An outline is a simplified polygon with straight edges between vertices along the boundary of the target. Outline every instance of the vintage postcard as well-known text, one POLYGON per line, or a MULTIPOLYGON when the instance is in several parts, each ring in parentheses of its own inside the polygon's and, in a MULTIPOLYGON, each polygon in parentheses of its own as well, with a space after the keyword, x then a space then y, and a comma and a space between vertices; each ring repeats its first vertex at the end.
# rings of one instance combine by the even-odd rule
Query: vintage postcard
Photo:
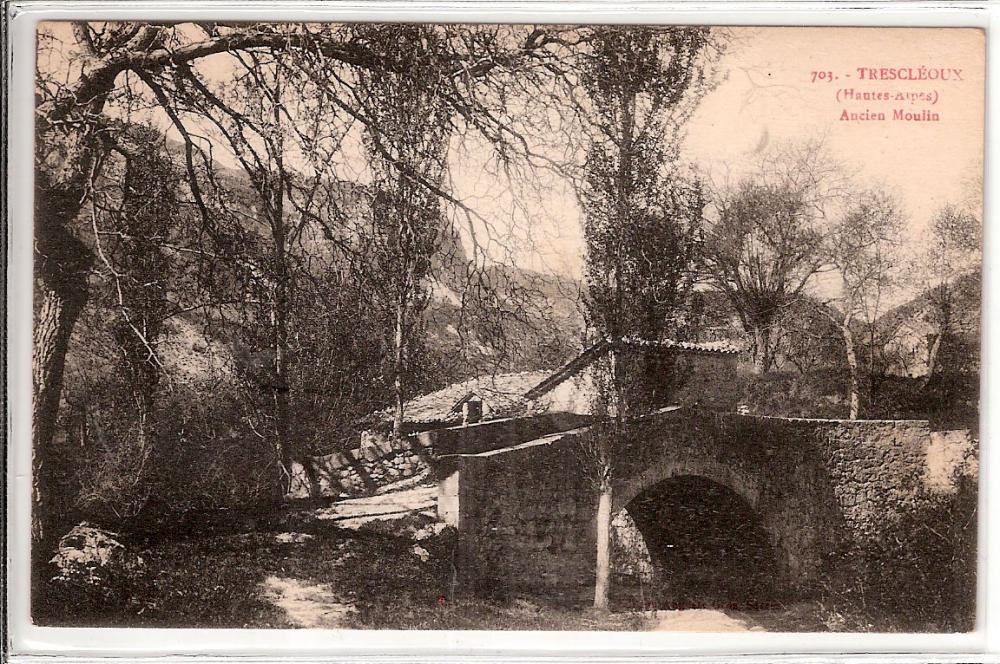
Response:
POLYGON ((977 28, 772 27, 173 21, 78 22, 40 21, 35 35, 31 617, 35 626, 678 632, 969 632, 976 628, 980 348, 986 35, 977 28))

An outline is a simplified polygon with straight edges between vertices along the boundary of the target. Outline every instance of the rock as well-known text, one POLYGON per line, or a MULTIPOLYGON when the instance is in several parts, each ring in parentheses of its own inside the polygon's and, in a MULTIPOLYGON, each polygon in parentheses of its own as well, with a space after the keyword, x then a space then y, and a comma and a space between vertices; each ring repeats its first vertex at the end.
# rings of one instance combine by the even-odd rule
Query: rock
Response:
POLYGON ((392 445, 392 440, 388 438, 383 437, 375 443, 382 455, 389 455, 395 452, 392 445))
POLYGON ((280 533, 275 536, 275 541, 279 543, 302 543, 314 539, 314 535, 305 533, 291 532, 287 532, 283 533, 280 533))
POLYGON ((303 499, 309 497, 309 484, 307 474, 302 464, 298 462, 293 462, 291 468, 290 474, 291 476, 289 488, 286 498, 295 499, 303 499))
POLYGON ((82 595, 92 599, 127 602, 131 599, 131 588, 145 573, 145 564, 142 558, 122 544, 117 533, 99 528, 87 522, 81 522, 60 539, 58 552, 50 561, 56 568, 57 573, 52 579, 54 586, 68 593, 70 597, 82 595))
POLYGON ((415 541, 422 541, 430 537, 439 535, 447 526, 447 524, 440 522, 436 522, 427 525, 415 531, 412 536, 415 541))
POLYGON ((415 543, 411 550, 422 562, 426 562, 430 559, 430 555, 428 551, 421 546, 415 543))

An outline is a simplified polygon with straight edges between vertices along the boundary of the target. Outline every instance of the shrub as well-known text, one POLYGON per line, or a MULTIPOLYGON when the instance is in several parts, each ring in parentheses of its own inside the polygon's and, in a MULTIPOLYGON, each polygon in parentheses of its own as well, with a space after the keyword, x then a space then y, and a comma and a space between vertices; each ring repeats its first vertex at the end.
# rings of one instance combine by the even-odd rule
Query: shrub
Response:
POLYGON ((248 506, 273 502, 280 478, 280 470, 271 432, 254 430, 241 406, 238 393, 223 384, 210 391, 207 386, 191 387, 177 391, 163 402, 156 463, 156 491, 161 507, 174 511, 248 506))
POLYGON ((280 479, 280 470, 272 440, 249 426, 233 389, 207 381, 203 383, 178 383, 160 395, 155 419, 144 433, 112 399, 104 403, 105 407, 89 416, 87 439, 73 458, 77 488, 76 505, 81 517, 117 528, 130 529, 161 516, 183 511, 252 506, 272 502, 280 479))
POLYGON ((844 372, 837 370, 816 369, 808 373, 776 372, 746 377, 746 403, 753 414, 793 417, 840 418, 846 417, 848 410, 844 389, 847 380, 844 372))
MULTIPOLYGON (((978 430, 979 404, 979 374, 938 373, 930 380, 898 376, 883 376, 873 385, 862 385, 861 419, 928 419, 934 429, 968 428, 974 431, 978 430)), ((756 414, 793 417, 845 418, 849 411, 845 391, 848 379, 845 372, 839 369, 814 369, 806 373, 777 372, 741 377, 746 381, 745 402, 751 412, 756 414)))
POLYGON ((974 478, 962 477, 957 480, 958 490, 950 494, 922 494, 916 498, 914 508, 888 527, 876 542, 850 544, 831 556, 829 561, 831 573, 825 589, 837 613, 851 617, 843 627, 848 630, 857 629, 887 631, 967 631, 974 628, 976 589, 976 536, 977 492, 974 478))
POLYGON ((94 447, 86 456, 84 463, 78 471, 79 487, 78 504, 82 512, 101 521, 120 521, 139 514, 149 497, 152 490, 151 480, 153 444, 138 431, 130 430, 119 436, 98 436, 94 447))

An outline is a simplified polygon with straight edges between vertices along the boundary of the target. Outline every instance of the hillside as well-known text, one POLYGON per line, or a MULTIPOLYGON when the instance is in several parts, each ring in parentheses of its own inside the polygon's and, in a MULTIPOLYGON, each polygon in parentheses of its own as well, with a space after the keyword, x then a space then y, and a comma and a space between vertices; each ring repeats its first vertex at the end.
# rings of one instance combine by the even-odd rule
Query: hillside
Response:
MULTIPOLYGON (((934 323, 937 304, 940 300, 940 293, 931 290, 923 292, 907 302, 891 310, 879 319, 879 325, 883 333, 896 337, 891 353, 895 361, 892 372, 900 376, 921 377, 927 375, 927 363, 929 348, 937 329, 934 323)), ((952 293, 950 334, 945 338, 939 353, 940 366, 962 373, 979 372, 980 362, 981 272, 967 273, 956 280, 952 293)))
MULTIPOLYGON (((526 371, 557 366, 576 353, 583 321, 576 304, 579 287, 574 280, 520 269, 512 265, 472 266, 456 233, 445 233, 433 260, 430 299, 424 318, 424 339, 420 351, 420 381, 413 387, 421 393, 479 375, 526 371)), ((232 266, 219 260, 211 274, 222 296, 196 285, 198 265, 193 252, 170 254, 182 273, 174 287, 198 292, 199 301, 169 297, 190 310, 167 318, 154 360, 161 365, 164 389, 185 384, 199 390, 232 378, 238 371, 264 372, 265 351, 248 347, 239 330, 245 315, 240 302, 223 306, 197 306, 204 301, 255 298, 232 266)), ((107 384, 108 371, 115 371, 120 358, 110 327, 118 315, 108 275, 91 277, 91 298, 75 330, 67 359, 65 400, 64 417, 94 398, 110 403, 118 397, 107 384)), ((365 186, 347 181, 323 185, 326 195, 336 199, 336 221, 323 230, 313 223, 298 237, 293 251, 303 279, 335 292, 341 284, 321 285, 328 273, 345 280, 337 248, 347 246, 360 253, 363 249, 362 231, 367 215, 367 194, 365 186)), ((269 228, 258 218, 255 193, 245 172, 215 163, 216 181, 227 202, 243 211, 213 221, 219 231, 239 240, 238 250, 259 258, 260 265, 267 265, 269 228)), ((354 336, 353 345, 368 346, 366 376, 356 376, 368 392, 361 401, 378 392, 388 404, 389 392, 377 387, 386 358, 372 357, 379 345, 373 344, 369 310, 355 320, 361 327, 339 325, 340 337, 354 336)), ((344 376, 323 377, 324 358, 293 349, 309 365, 310 379, 329 393, 334 388, 344 392, 344 376)), ((196 216, 178 220, 175 244, 201 248, 201 239, 194 237, 202 221, 196 216)), ((308 332, 331 348, 324 352, 350 352, 343 340, 324 333, 321 306, 308 332)), ((183 145, 168 140, 168 149, 181 164, 183 145)), ((89 218, 81 220, 82 235, 88 238, 89 218)), ((292 224, 298 221, 293 210, 286 210, 292 224)))

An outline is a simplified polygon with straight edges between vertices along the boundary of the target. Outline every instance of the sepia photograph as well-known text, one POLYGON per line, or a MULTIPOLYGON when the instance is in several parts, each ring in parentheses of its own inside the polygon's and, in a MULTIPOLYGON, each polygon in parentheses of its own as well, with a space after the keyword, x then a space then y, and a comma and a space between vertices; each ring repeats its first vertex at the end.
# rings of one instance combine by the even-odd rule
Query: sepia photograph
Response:
POLYGON ((967 633, 977 629, 980 377, 986 34, 981 28, 415 23, 67 21, 39 21, 35 34, 31 398, 31 622, 42 627, 685 632, 967 633))

